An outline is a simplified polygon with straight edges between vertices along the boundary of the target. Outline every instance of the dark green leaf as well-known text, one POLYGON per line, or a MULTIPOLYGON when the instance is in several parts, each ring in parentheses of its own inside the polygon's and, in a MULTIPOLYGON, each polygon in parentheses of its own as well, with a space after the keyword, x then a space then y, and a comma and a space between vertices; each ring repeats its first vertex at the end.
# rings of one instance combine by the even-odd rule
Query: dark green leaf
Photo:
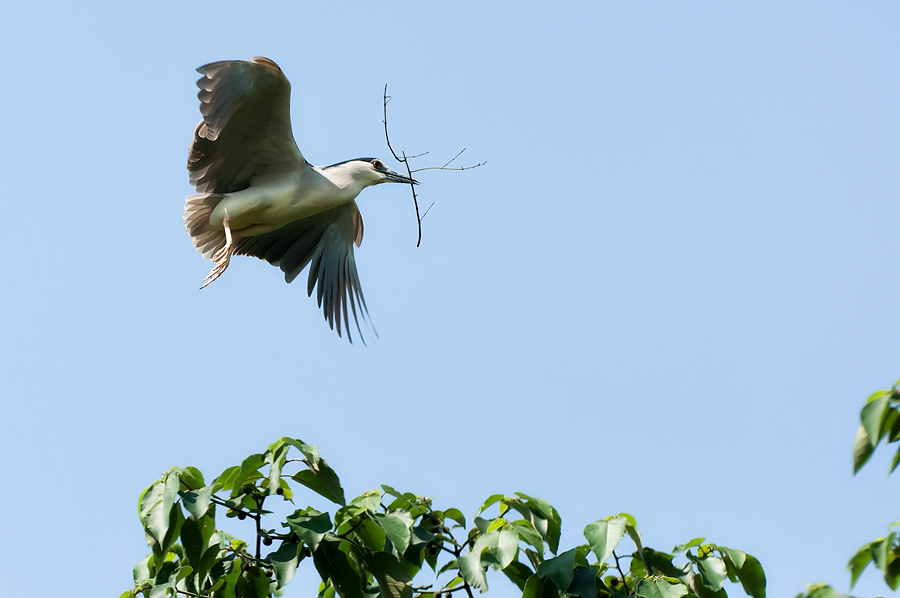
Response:
POLYGON ((299 449, 305 456, 308 469, 297 473, 292 478, 329 500, 342 506, 346 505, 344 493, 337 475, 324 459, 319 457, 317 446, 304 443, 298 439, 282 438, 285 442, 299 449))
POLYGON ((766 579, 763 568, 756 558, 746 553, 746 558, 744 564, 737 571, 738 578, 746 593, 754 598, 765 598, 766 594, 766 579))
POLYGON ((271 563, 273 567, 278 588, 282 588, 288 584, 294 576, 296 568, 299 562, 303 558, 301 550, 302 546, 301 544, 294 542, 283 541, 278 549, 267 556, 266 560, 271 563))
POLYGON ((556 557, 544 560, 538 568, 536 574, 542 576, 549 576, 561 591, 565 592, 573 581, 574 576, 575 554, 575 548, 563 553, 556 557))
POLYGON ((644 548, 644 561, 650 570, 649 574, 658 574, 679 579, 681 582, 686 584, 690 582, 690 574, 691 568, 689 563, 685 563, 681 565, 674 565, 672 555, 656 551, 650 548, 644 548))
POLYGON ((195 520, 188 518, 182 525, 180 533, 181 544, 184 550, 187 561, 197 567, 200 563, 203 551, 206 547, 201 531, 200 526, 195 520))
POLYGON ((851 589, 853 588, 859 577, 872 559, 871 544, 866 544, 849 560, 848 568, 851 573, 851 589))
POLYGON ((884 572, 884 578, 886 583, 892 590, 896 590, 900 581, 900 558, 892 551, 890 555, 890 559, 884 572))
POLYGON ((299 472, 291 478, 302 484, 330 501, 343 506, 345 502, 344 494, 337 475, 326 465, 317 472, 308 469, 299 472))
POLYGON ((346 553, 337 550, 334 554, 329 573, 330 578, 337 593, 341 598, 365 598, 364 589, 365 584, 360 574, 353 565, 346 553))
POLYGON ((520 591, 524 591, 526 582, 534 573, 528 566, 516 560, 514 560, 501 571, 518 587, 520 591))
POLYGON ((298 511, 287 517, 286 521, 290 527, 299 537, 306 544, 314 551, 317 549, 326 532, 331 531, 332 527, 330 516, 328 513, 323 513, 313 509, 298 511))
POLYGON ((584 530, 584 534, 587 539, 592 550, 597 557, 600 564, 604 563, 624 536, 625 526, 627 522, 625 517, 615 516, 616 517, 607 518, 588 525, 584 530))
POLYGON ((375 579, 382 593, 382 598, 412 598, 411 580, 406 566, 393 554, 384 552, 378 552, 366 556, 365 561, 368 569, 375 579))
POLYGON ((642 579, 638 581, 635 595, 642 598, 679 598, 688 594, 688 589, 683 583, 671 583, 662 579, 642 579))
POLYGON ((528 579, 522 594, 522 598, 559 598, 560 593, 555 584, 551 579, 535 574, 528 579))
POLYGON ((567 591, 568 594, 579 596, 583 598, 596 598, 597 594, 597 577, 596 570, 590 567, 582 566, 577 566, 574 571, 574 577, 572 582, 567 591))

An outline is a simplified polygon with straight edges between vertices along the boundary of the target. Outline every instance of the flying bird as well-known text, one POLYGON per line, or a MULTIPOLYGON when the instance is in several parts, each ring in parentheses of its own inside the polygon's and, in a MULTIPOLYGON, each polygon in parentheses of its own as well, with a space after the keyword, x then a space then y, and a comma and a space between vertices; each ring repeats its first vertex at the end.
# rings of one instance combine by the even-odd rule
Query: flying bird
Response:
POLYGON ((418 184, 415 180, 388 169, 379 158, 357 158, 322 167, 311 166, 301 153, 293 137, 290 116, 290 83, 278 65, 269 58, 255 57, 249 61, 219 61, 196 69, 203 77, 197 81, 202 119, 196 128, 186 164, 197 194, 187 196, 184 208, 184 223, 196 250, 214 264, 201 289, 215 280, 226 270, 233 255, 255 256, 281 268, 288 284, 308 265, 307 294, 317 287, 317 300, 330 327, 341 335, 341 320, 351 343, 348 304, 361 339, 360 316, 365 320, 368 314, 357 271, 353 245, 360 246, 363 236, 363 222, 355 198, 367 187, 387 182, 418 184))

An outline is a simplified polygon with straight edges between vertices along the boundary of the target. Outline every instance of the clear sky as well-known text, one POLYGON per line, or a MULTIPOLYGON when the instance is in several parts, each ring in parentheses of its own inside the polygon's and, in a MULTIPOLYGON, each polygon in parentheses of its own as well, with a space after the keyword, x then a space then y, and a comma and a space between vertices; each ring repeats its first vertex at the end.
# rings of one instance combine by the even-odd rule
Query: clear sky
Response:
MULTIPOLYGON (((767 570, 770 596, 791 596, 820 579, 847 591, 846 560, 900 515, 886 454, 855 478, 851 474, 851 445, 864 398, 900 378, 900 242, 900 3, 813 1, 789 2, 190 2, 23 2, 5 7, 0 121, 5 227, 0 239, 3 410, 0 445, 9 469, 0 499, 6 595, 112 596, 131 586, 131 568, 147 551, 135 508, 139 493, 171 465, 195 465, 211 476, 284 434, 318 444, 352 496, 385 482, 471 513, 489 493, 520 491, 547 498, 562 512, 564 544, 581 542, 584 525, 622 510, 634 514, 648 544, 664 550, 698 535, 757 555, 767 570), (236 258, 221 280, 199 292, 210 265, 194 251, 182 225, 187 146, 199 117, 194 68, 208 62, 257 55, 272 57, 292 80, 294 131, 302 152, 317 165, 365 155, 389 158, 381 127, 381 88, 389 82, 392 142, 407 153, 431 151, 419 165, 439 164, 467 146, 462 163, 489 162, 470 172, 422 172, 421 201, 433 204, 419 249, 409 189, 387 185, 364 191, 359 200, 367 231, 356 261, 379 341, 353 347, 329 330, 303 282, 286 285, 279 270, 252 258, 236 258)), ((883 594, 888 588, 868 571, 854 594, 883 594)), ((288 596, 309 596, 314 583, 305 577, 288 588, 288 596)), ((514 594, 496 574, 497 597, 514 594)))

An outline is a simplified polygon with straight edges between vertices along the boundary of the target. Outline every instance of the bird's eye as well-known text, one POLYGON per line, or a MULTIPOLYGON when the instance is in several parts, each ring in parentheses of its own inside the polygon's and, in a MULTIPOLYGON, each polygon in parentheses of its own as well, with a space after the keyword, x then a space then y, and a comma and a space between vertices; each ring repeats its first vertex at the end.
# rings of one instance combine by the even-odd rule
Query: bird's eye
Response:
POLYGON ((378 160, 374 160, 372 163, 373 167, 377 170, 381 170, 383 167, 382 161, 378 160))

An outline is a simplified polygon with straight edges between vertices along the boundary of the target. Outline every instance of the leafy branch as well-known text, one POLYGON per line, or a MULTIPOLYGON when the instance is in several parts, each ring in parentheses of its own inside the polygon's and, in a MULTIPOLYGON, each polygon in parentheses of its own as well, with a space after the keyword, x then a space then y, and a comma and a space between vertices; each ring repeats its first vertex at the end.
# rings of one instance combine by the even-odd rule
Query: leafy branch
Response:
POLYGON ((560 552, 561 518, 550 502, 521 493, 489 495, 470 522, 458 508, 437 509, 430 498, 381 486, 347 502, 337 474, 318 453, 318 448, 298 439, 282 438, 223 472, 208 485, 197 468, 172 468, 142 493, 138 512, 152 552, 134 569, 134 585, 121 598, 143 595, 147 598, 176 594, 198 598, 265 598, 281 594, 302 561, 310 558, 321 579, 317 598, 449 598, 458 593, 474 598, 474 593, 488 591, 488 571, 500 571, 522 591, 524 598, 618 598, 624 595, 651 598, 725 598, 724 581, 739 582, 752 598, 765 598, 765 575, 753 556, 696 539, 667 554, 644 546, 633 516, 623 513, 593 523, 584 528, 585 544, 560 552), (335 504, 333 512, 298 508, 281 523, 282 533, 264 528, 262 521, 272 514, 263 505, 276 496, 293 503, 295 483, 335 504), (216 527, 216 509, 225 509, 226 516, 255 521, 255 553, 248 553, 248 544, 216 527), (629 556, 615 551, 626 536, 635 547, 629 556), (306 468, 291 475, 283 471, 284 465, 301 461, 306 468), (417 581, 427 566, 433 573, 434 581, 425 585, 417 581), (290 451, 301 451, 303 458, 287 458, 290 451), (449 581, 437 582, 446 572, 454 575, 449 581), (631 566, 627 570, 620 560, 631 557, 631 566))

